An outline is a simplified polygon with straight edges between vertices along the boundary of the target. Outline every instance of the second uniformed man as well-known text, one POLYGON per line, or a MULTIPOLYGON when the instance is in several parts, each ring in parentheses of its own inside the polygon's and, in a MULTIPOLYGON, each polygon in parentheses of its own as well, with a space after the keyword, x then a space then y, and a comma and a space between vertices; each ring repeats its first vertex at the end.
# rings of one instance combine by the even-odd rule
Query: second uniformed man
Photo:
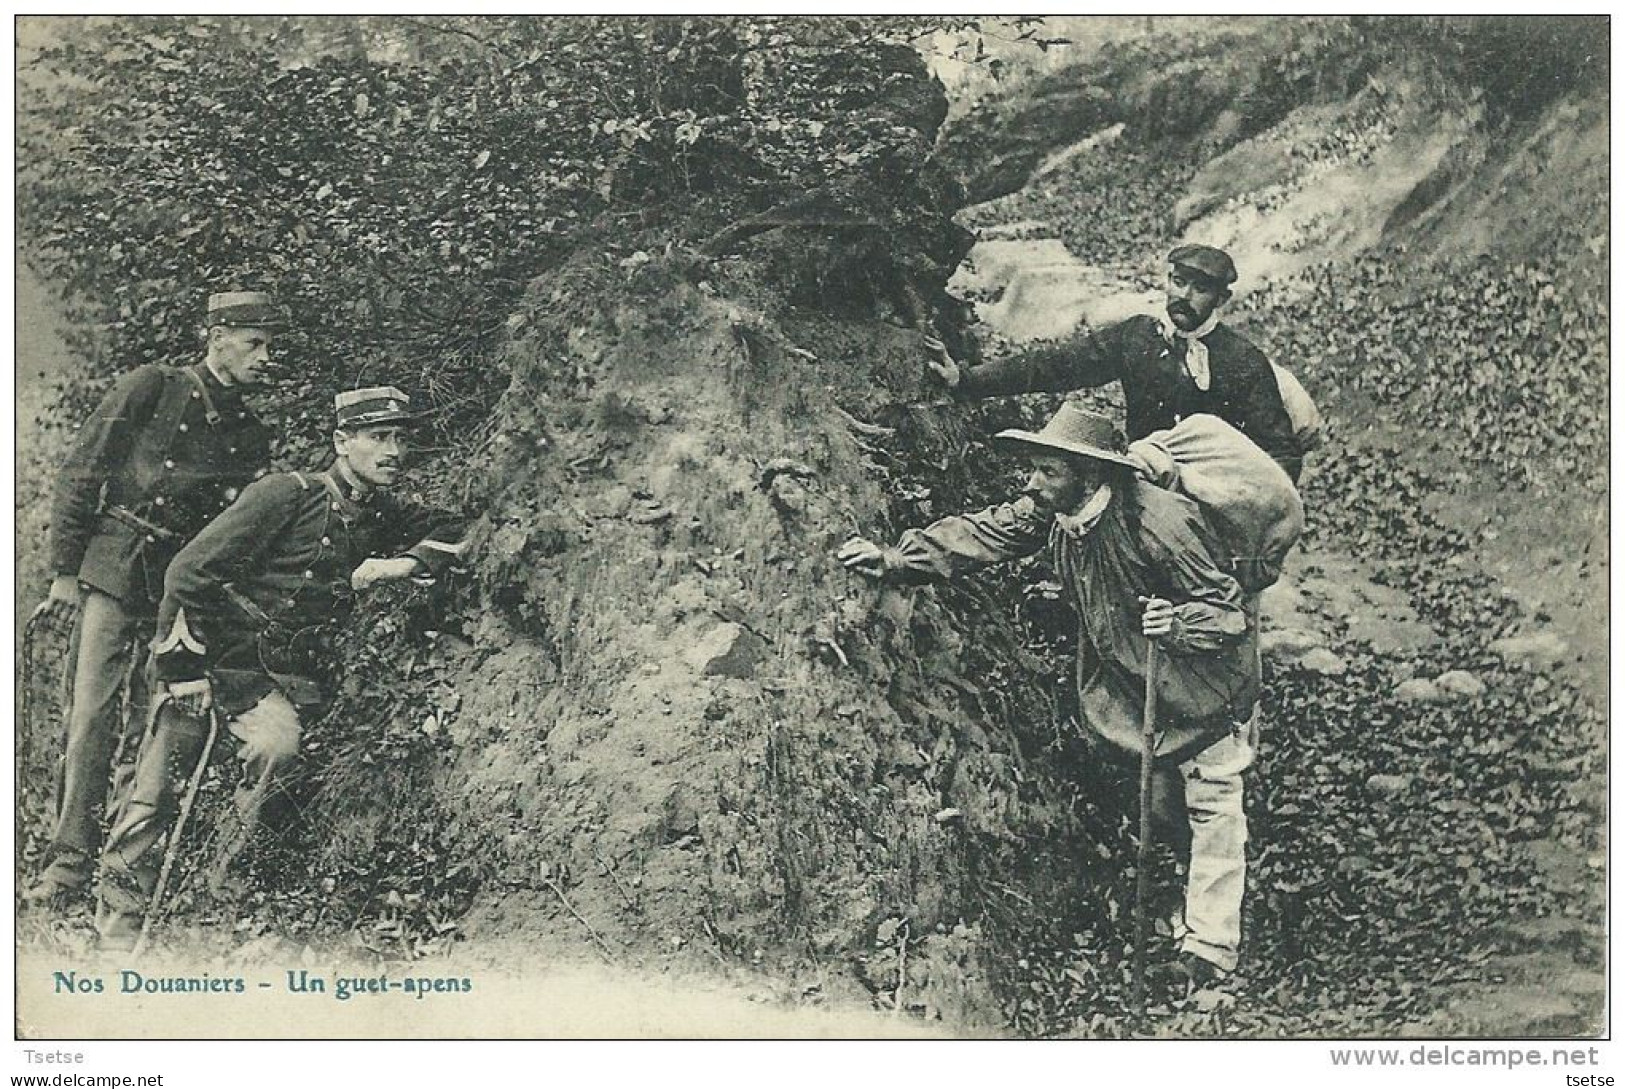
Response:
POLYGON ((210 714, 236 742, 245 784, 236 797, 236 826, 217 865, 221 872, 257 822, 260 807, 298 751, 302 722, 309 720, 324 698, 323 675, 330 666, 315 635, 346 614, 355 594, 378 582, 408 579, 429 583, 461 553, 463 522, 455 517, 418 507, 390 496, 408 453, 409 401, 393 386, 343 392, 337 397, 336 460, 322 473, 273 473, 252 485, 177 555, 166 576, 154 651, 160 710, 141 748, 127 795, 117 801, 101 864, 98 928, 107 947, 132 943, 157 881, 162 858, 161 843, 177 812, 178 787, 193 770, 203 749, 210 714))
POLYGON ((212 294, 207 305, 204 361, 186 368, 148 364, 120 377, 82 428, 57 480, 52 506, 49 550, 53 581, 40 610, 64 622, 77 613, 76 655, 51 860, 27 898, 59 905, 88 889, 106 806, 110 768, 120 731, 120 690, 126 675, 140 670, 132 648, 151 635, 167 565, 178 550, 267 468, 270 436, 241 395, 266 377, 272 340, 285 321, 269 296, 256 291, 212 294))

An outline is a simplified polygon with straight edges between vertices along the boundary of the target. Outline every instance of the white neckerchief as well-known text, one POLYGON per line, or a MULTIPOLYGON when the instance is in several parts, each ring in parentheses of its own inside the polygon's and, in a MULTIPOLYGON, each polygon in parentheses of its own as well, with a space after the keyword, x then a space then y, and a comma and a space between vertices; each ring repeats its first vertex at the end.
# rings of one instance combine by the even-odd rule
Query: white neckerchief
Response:
POLYGON ((1202 339, 1215 329, 1219 321, 1221 307, 1216 307, 1205 322, 1196 329, 1188 332, 1179 328, 1165 312, 1161 320, 1163 334, 1171 346, 1178 339, 1186 340, 1187 344, 1183 365, 1199 390, 1206 392, 1212 384, 1207 346, 1202 339))
POLYGON ((1081 539, 1091 531, 1105 512, 1112 496, 1112 490, 1109 484, 1102 483, 1093 494, 1074 514, 1056 514, 1056 520, 1063 530, 1076 539, 1081 539))

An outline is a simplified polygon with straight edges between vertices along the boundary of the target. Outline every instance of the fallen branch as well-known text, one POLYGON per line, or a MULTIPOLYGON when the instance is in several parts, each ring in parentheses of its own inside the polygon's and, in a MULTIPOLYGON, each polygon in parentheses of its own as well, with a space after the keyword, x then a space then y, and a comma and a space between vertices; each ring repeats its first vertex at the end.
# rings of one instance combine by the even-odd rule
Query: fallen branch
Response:
POLYGON ((896 436, 896 429, 867 423, 859 420, 836 405, 835 411, 851 430, 866 437, 880 439, 888 439, 896 436))
POLYGON ((766 232, 786 227, 826 229, 830 230, 855 228, 878 229, 881 225, 871 218, 853 215, 831 207, 826 193, 816 192, 737 221, 718 232, 700 246, 698 251, 704 256, 715 257, 727 252, 739 243, 766 232))
POLYGON ((571 904, 562 890, 555 881, 550 878, 545 882, 570 914, 578 920, 596 944, 601 954, 611 966, 618 966, 618 962, 607 944, 591 925, 571 904))
POLYGON ((629 908, 635 910, 640 910, 637 904, 618 877, 615 866, 610 865, 604 858, 595 853, 594 857, 603 869, 604 875, 608 877, 629 908))

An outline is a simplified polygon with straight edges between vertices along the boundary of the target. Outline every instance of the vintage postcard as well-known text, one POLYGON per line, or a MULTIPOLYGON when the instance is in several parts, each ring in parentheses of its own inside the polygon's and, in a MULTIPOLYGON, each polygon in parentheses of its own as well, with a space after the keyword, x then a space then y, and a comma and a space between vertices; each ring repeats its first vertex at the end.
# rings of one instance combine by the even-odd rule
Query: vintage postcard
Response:
POLYGON ((1422 1068, 1543 1065, 1600 1077, 1606 1000, 1610 22, 1606 16, 21 16, 15 19, 16 1041, 671 1038, 1348 1041, 1318 1063, 1422 1068))

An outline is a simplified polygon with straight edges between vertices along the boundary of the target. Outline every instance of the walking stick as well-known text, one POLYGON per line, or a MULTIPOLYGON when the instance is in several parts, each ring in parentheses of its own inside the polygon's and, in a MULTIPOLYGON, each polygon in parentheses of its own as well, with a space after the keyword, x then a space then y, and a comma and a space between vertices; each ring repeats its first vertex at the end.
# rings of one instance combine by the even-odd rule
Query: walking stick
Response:
MULTIPOLYGON (((47 601, 35 609, 24 626, 20 650, 21 656, 19 675, 17 716, 14 726, 16 751, 20 754, 32 741, 36 726, 35 716, 38 709, 35 690, 40 650, 40 637, 43 632, 55 634, 61 631, 62 619, 52 602, 47 601)), ((66 759, 58 759, 56 767, 56 794, 58 816, 65 793, 66 759)), ((71 674, 65 674, 58 678, 58 688, 71 686, 71 674)), ((64 692, 58 697, 65 702, 70 697, 64 692)))
POLYGON ((186 825, 195 803, 218 733, 219 718, 212 705, 207 712, 208 730, 202 750, 190 779, 175 822, 170 831, 163 861, 152 896, 142 922, 141 930, 131 955, 132 959, 139 958, 144 951, 152 928, 159 916, 162 903, 186 825))
POLYGON ((27 733, 32 732, 34 707, 33 688, 35 677, 38 638, 41 627, 55 622, 50 612, 42 606, 34 611, 24 626, 22 641, 19 684, 20 712, 17 724, 19 741, 27 733))
POLYGON ((1144 711, 1142 724, 1139 785, 1139 835, 1136 872, 1136 890, 1134 910, 1134 945, 1132 975, 1133 1005, 1136 1018, 1143 1022, 1146 1015, 1145 961, 1149 922, 1147 904, 1150 889, 1149 870, 1152 829, 1151 797, 1156 738, 1155 734, 1158 662, 1158 643, 1153 638, 1147 645, 1144 711))

